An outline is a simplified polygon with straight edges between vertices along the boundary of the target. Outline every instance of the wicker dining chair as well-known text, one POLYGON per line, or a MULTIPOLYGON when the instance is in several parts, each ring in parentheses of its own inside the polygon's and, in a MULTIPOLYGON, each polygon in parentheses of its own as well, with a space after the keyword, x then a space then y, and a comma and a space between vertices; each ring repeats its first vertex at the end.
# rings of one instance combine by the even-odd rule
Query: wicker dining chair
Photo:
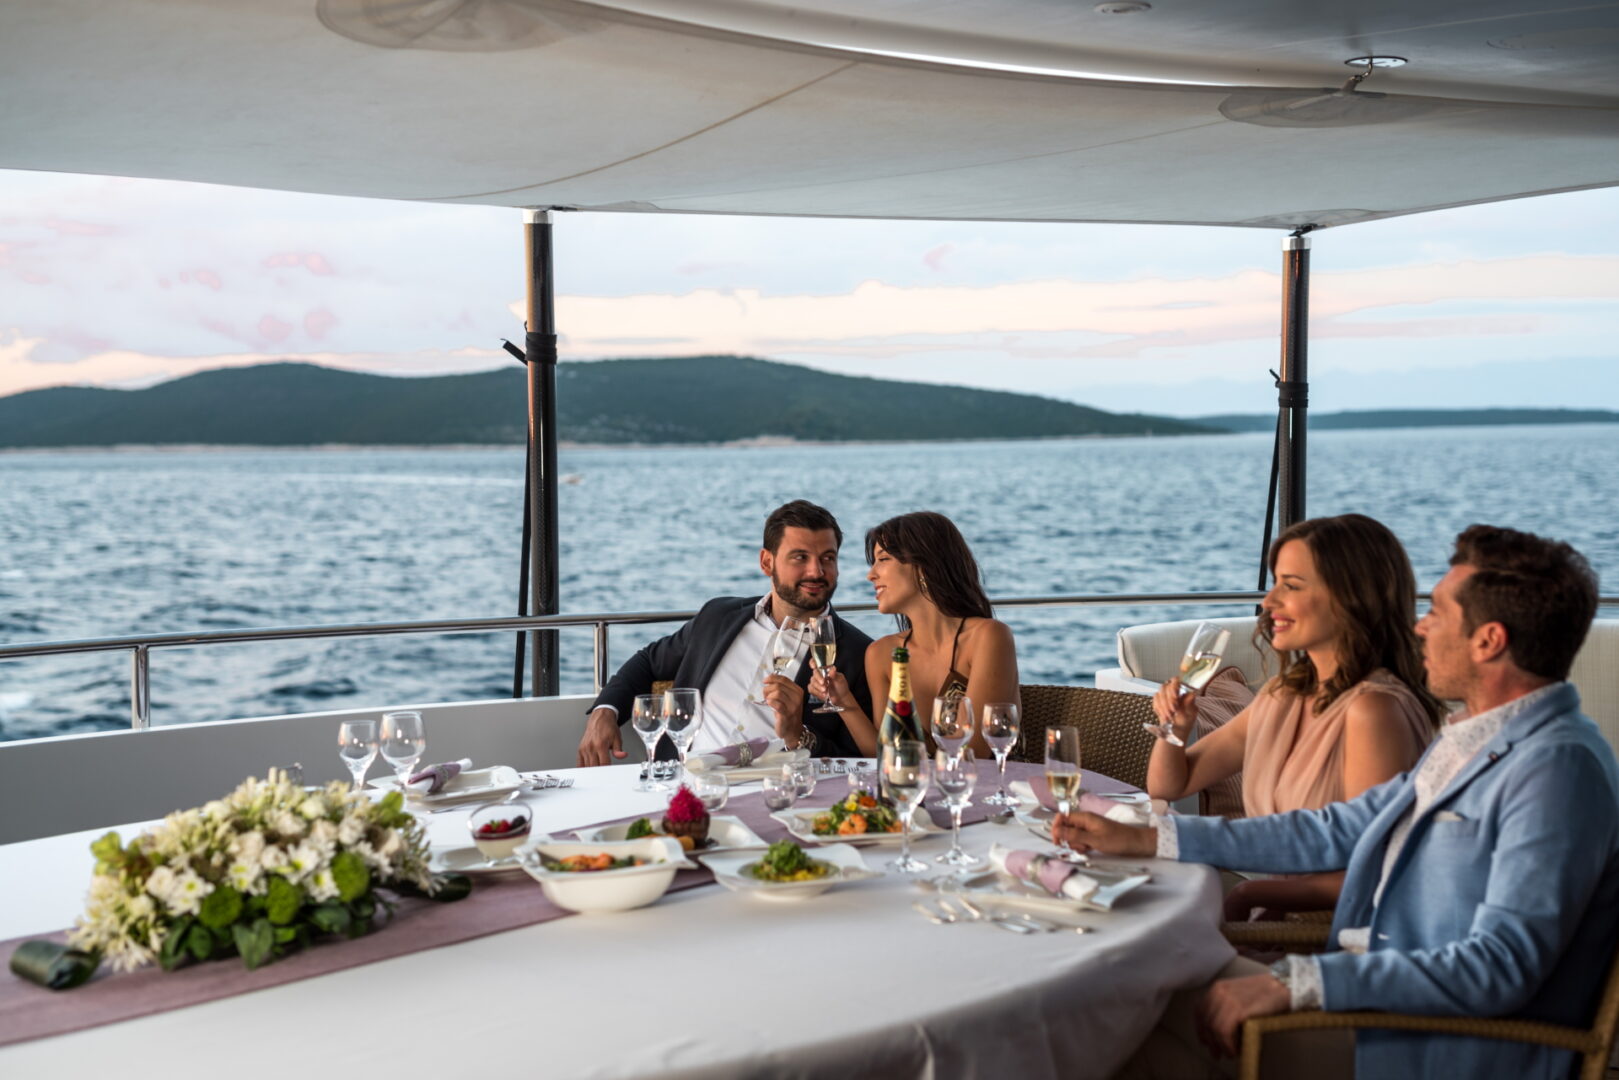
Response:
POLYGON ((1326 951, 1329 941, 1330 927, 1333 911, 1300 912, 1284 920, 1259 920, 1243 922, 1226 922, 1222 924, 1222 933, 1233 946, 1257 950, 1293 953, 1316 953, 1326 951))
POLYGON ((1496 1039, 1568 1049, 1582 1056, 1578 1080, 1604 1080, 1619 1028, 1619 949, 1616 950, 1606 984, 1590 1027, 1576 1028, 1547 1022, 1506 1018, 1455 1018, 1375 1012, 1342 1012, 1314 1011, 1284 1014, 1247 1020, 1242 1027, 1240 1080, 1259 1080, 1263 1036, 1282 1032, 1304 1030, 1380 1028, 1496 1039))
POLYGON ((1048 727, 1066 725, 1080 727, 1084 767, 1138 788, 1145 788, 1148 762, 1156 739, 1141 725, 1154 720, 1150 696, 1126 692, 1071 686, 1027 684, 1020 687, 1022 707, 1022 736, 1010 756, 1012 760, 1037 763, 1044 762, 1044 733, 1048 727))

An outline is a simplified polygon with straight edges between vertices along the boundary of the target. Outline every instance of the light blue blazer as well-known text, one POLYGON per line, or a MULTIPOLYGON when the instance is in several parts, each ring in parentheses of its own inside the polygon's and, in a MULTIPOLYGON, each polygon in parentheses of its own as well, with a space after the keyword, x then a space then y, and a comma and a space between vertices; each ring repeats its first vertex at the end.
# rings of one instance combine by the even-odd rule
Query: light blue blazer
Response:
MULTIPOLYGON (((1416 768, 1345 802, 1323 808, 1235 821, 1205 818, 1177 818, 1179 859, 1277 873, 1303 873, 1348 869, 1332 927, 1333 944, 1344 927, 1371 927, 1370 951, 1360 956, 1336 950, 1320 956, 1324 1008, 1478 1017, 1515 1016, 1586 1027, 1590 1022, 1619 937, 1619 766, 1596 726, 1580 713, 1577 690, 1565 682, 1514 718, 1473 758, 1415 822, 1392 870, 1380 904, 1372 905, 1392 831, 1414 802, 1416 768)), ((1570 1052, 1491 1040, 1366 1030, 1357 1033, 1356 1074, 1364 1080, 1389 1077, 1567 1077, 1574 1059, 1570 1052)))

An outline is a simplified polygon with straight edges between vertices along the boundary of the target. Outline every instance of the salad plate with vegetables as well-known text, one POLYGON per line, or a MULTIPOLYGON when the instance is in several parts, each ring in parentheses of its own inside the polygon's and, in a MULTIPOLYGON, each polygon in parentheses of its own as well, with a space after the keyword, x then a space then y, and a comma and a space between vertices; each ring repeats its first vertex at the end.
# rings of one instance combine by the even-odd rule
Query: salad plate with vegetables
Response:
POLYGON ((867 867, 859 851, 850 845, 835 844, 816 848, 812 855, 794 841, 779 841, 762 853, 756 851, 703 854, 699 856, 721 885, 732 890, 771 899, 807 899, 843 883, 878 877, 882 874, 867 867))
MULTIPOLYGON (((864 792, 853 792, 823 810, 788 810, 772 814, 773 818, 783 824, 793 836, 802 841, 818 844, 868 844, 900 843, 903 832, 898 810, 890 800, 864 792)), ((911 839, 943 831, 934 824, 930 816, 919 808, 912 818, 911 839)))

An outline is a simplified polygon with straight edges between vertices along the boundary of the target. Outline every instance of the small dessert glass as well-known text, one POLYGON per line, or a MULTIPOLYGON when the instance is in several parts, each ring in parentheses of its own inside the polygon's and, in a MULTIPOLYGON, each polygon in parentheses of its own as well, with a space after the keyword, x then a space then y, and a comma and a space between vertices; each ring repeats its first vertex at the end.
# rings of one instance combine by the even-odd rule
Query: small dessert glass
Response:
POLYGON ((797 800, 797 785, 793 777, 789 775, 765 776, 762 780, 762 797, 765 804, 771 811, 779 811, 791 808, 797 800))
POLYGON ((481 805, 472 810, 468 818, 468 829, 477 848, 484 855, 487 866, 495 866, 512 859, 516 851, 531 834, 532 813, 520 803, 497 802, 481 805))
POLYGON ((795 787, 797 798, 805 798, 814 793, 817 779, 816 762, 808 758, 794 760, 782 765, 782 777, 791 779, 795 787))
POLYGON ((702 802, 706 810, 711 814, 724 808, 728 800, 729 792, 729 781, 724 775, 710 770, 688 774, 688 783, 692 791, 702 802))

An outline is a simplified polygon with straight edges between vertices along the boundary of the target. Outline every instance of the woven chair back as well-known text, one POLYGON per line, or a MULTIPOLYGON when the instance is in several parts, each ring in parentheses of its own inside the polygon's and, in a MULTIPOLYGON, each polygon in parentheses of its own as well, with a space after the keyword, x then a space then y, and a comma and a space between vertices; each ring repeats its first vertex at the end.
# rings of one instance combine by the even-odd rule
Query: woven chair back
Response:
POLYGON ((1148 762, 1156 739, 1141 725, 1154 720, 1150 696, 1084 687, 1026 684, 1020 688, 1022 704, 1022 735, 1011 755, 1012 760, 1037 763, 1044 761, 1045 731, 1050 726, 1069 725, 1079 727, 1083 767, 1139 788, 1145 788, 1148 762))

